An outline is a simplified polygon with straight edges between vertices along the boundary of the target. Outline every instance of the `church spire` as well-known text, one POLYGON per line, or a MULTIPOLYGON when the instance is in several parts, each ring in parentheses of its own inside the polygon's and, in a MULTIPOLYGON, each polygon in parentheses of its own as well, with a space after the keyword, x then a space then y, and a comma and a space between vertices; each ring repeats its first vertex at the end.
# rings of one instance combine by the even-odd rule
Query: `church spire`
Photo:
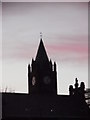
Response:
POLYGON ((49 61, 45 48, 42 40, 42 33, 40 33, 40 42, 39 46, 36 57, 36 61, 40 62, 45 61, 49 61))

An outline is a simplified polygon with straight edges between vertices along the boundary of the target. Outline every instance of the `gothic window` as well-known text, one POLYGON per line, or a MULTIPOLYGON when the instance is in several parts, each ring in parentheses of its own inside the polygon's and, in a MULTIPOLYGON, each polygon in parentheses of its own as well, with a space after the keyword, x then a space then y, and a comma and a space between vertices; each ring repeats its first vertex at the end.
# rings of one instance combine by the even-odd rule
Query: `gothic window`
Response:
POLYGON ((32 85, 34 86, 36 83, 36 79, 33 75, 32 80, 32 85))

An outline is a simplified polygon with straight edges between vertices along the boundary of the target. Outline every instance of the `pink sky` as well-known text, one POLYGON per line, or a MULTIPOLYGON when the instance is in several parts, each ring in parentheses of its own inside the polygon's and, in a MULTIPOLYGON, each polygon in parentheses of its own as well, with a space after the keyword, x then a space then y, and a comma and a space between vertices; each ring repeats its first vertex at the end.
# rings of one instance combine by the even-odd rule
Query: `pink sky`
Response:
POLYGON ((10 88, 15 89, 16 92, 26 92, 27 90, 27 65, 33 56, 34 59, 38 48, 40 38, 39 33, 42 32, 43 34, 43 40, 47 51, 50 58, 57 63, 58 75, 58 93, 67 94, 68 92, 68 87, 69 85, 74 83, 75 76, 76 77, 78 77, 79 81, 85 81, 86 86, 88 86, 88 3, 3 3, 2 11, 3 13, 3 20, 2 18, 3 26, 2 34, 3 38, 2 40, 3 56, 3 69, 2 67, 3 77, 3 87, 9 86, 7 87, 10 88))

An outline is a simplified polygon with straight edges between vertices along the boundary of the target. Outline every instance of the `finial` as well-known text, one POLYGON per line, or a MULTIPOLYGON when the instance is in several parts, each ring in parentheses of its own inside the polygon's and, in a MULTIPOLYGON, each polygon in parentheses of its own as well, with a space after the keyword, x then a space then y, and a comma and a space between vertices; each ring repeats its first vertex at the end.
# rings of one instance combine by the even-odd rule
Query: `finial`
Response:
POLYGON ((42 32, 40 32, 40 39, 42 39, 42 32))
POLYGON ((75 88, 78 88, 79 83, 78 85, 78 80, 79 79, 75 78, 75 88))

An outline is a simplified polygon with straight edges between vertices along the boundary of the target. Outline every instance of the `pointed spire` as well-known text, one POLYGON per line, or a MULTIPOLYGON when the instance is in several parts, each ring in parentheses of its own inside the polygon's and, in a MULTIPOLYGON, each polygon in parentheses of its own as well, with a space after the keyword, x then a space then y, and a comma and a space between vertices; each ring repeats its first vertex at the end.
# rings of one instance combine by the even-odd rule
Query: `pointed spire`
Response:
POLYGON ((52 65, 52 60, 50 58, 50 62, 52 65))
POLYGON ((56 71, 56 62, 54 62, 54 71, 56 71))
POLYGON ((40 42, 38 50, 36 57, 36 59, 35 60, 39 62, 44 61, 48 61, 49 63, 49 60, 44 46, 42 39, 42 36, 40 39, 40 42))
POLYGON ((50 58, 50 67, 52 71, 52 62, 50 58))

